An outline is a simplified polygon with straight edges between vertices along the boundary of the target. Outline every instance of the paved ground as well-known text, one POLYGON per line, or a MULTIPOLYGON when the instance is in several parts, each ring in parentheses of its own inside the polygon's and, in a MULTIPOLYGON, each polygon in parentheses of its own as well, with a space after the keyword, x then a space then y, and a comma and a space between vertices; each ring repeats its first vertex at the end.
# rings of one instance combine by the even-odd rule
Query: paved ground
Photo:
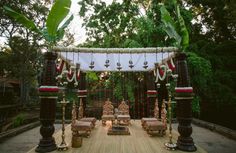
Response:
MULTIPOLYGON (((14 137, 10 138, 5 141, 1 143, 0 144, 0 153, 24 153, 28 151, 39 143, 40 136, 39 129, 41 127, 37 127, 22 133, 14 137)), ((61 125, 57 124, 56 123, 55 128, 56 131, 61 128, 61 125)))
MULTIPOLYGON (((203 148, 210 153, 236 153, 236 141, 227 138, 219 134, 203 128, 193 125, 193 136, 195 143, 202 147, 203 148)), ((25 132, 9 139, 4 142, 0 143, 0 153, 24 153, 28 151, 36 145, 38 144, 40 136, 39 132, 39 127, 37 127, 33 129, 25 132)), ((58 129, 62 126, 56 124, 55 128, 58 129)), ((174 129, 178 128, 177 127, 177 124, 173 125, 174 129)))
MULTIPOLYGON (((223 136, 217 133, 204 128, 202 128, 193 124, 192 126, 193 128, 193 132, 192 136, 194 139, 195 144, 199 145, 200 146, 210 153, 236 153, 236 141, 223 136)), ((174 124, 174 129, 177 130, 177 125, 179 124, 174 124)))

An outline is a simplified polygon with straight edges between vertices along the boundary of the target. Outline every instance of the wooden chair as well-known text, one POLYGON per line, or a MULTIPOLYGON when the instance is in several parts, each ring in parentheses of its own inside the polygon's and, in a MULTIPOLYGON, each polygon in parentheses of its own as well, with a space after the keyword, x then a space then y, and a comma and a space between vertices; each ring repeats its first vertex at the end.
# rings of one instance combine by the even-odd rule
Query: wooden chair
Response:
POLYGON ((158 100, 157 98, 155 102, 154 113, 154 117, 146 118, 142 118, 141 120, 141 124, 144 129, 146 129, 146 122, 149 122, 158 121, 159 117, 159 109, 158 104, 158 100))
POLYGON ((161 121, 150 121, 152 122, 147 121, 145 127, 147 131, 148 134, 153 136, 158 134, 159 135, 163 136, 164 135, 165 135, 167 128, 167 121, 166 117, 167 113, 166 108, 165 101, 163 100, 161 112, 161 121))
POLYGON ((93 129, 95 127, 96 123, 96 118, 94 117, 84 117, 84 110, 82 100, 82 98, 80 98, 80 105, 78 111, 78 117, 79 121, 87 122, 91 122, 93 125, 93 129))
POLYGON ((110 100, 109 101, 109 97, 106 102, 105 100, 105 103, 103 107, 102 123, 102 125, 104 125, 106 124, 106 121, 111 120, 112 121, 112 125, 115 120, 114 112, 114 108, 110 100))
POLYGON ((129 126, 130 122, 129 107, 125 102, 124 99, 119 106, 118 109, 118 113, 117 118, 118 124, 120 124, 122 120, 125 124, 128 124, 129 126))
POLYGON ((71 131, 72 129, 72 138, 75 137, 82 136, 86 136, 86 137, 90 136, 92 128, 93 128, 93 123, 91 122, 86 122, 77 120, 77 112, 75 103, 73 103, 72 116, 71 131))

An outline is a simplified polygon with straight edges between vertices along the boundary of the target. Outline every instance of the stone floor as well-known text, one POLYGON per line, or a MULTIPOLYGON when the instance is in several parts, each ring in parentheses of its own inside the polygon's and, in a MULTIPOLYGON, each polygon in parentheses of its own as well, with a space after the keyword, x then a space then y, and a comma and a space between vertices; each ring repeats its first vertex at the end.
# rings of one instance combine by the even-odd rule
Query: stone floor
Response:
MULTIPOLYGON (((203 148, 210 153, 235 153, 236 151, 236 141, 227 138, 217 133, 211 131, 207 129, 202 128, 195 125, 193 125, 193 137, 196 144, 197 144, 203 148)), ((39 133, 39 127, 30 130, 9 139, 1 143, 0 144, 0 153, 24 153, 28 151, 36 145, 38 144, 40 136, 39 133)), ((55 125, 56 130, 60 129, 61 126, 57 124, 58 125, 55 125)), ((177 124, 173 125, 174 129, 178 128, 177 127, 177 124)))
MULTIPOLYGON (((210 153, 236 153, 236 141, 228 138, 215 132, 213 132, 208 129, 203 128, 195 125, 193 123, 192 128, 193 126, 193 132, 192 137, 194 138, 194 142, 210 153)), ((177 130, 177 125, 179 124, 174 124, 173 128, 176 130, 177 130)))
MULTIPOLYGON (((14 137, 8 139, 1 143, 0 144, 0 153, 24 153, 31 149, 32 148, 39 143, 39 141, 40 137, 41 137, 39 133, 39 128, 41 127, 37 127, 22 133, 14 137)), ((57 124, 55 124, 55 131, 59 130, 61 127, 61 125, 57 124)))

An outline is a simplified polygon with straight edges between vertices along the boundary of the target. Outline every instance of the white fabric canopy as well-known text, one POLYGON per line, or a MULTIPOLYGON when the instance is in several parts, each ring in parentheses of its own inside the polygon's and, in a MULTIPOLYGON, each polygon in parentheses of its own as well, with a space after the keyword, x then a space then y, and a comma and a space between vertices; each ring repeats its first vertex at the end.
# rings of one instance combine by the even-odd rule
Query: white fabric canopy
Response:
POLYGON ((60 56, 66 60, 71 64, 76 65, 78 62, 80 65, 80 69, 83 71, 119 71, 117 68, 118 61, 121 65, 122 69, 119 70, 122 71, 149 71, 154 69, 155 63, 161 63, 163 59, 164 60, 167 60, 168 56, 170 58, 174 56, 174 52, 164 53, 131 53, 133 54, 127 53, 121 53, 123 54, 115 53, 98 53, 68 52, 60 52, 59 55, 60 56), (146 60, 148 63, 148 67, 147 69, 143 68, 145 59, 145 54, 146 56, 146 60), (131 69, 129 66, 129 61, 132 60, 134 67, 131 69), (105 67, 105 62, 108 58, 110 67, 105 67), (92 69, 89 67, 92 60, 93 62, 94 60, 94 68, 92 69))

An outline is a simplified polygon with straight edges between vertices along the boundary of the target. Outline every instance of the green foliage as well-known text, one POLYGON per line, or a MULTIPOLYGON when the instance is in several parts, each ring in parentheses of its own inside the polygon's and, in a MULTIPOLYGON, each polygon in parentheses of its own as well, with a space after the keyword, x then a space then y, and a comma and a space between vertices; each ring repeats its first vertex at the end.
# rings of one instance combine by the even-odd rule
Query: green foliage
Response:
POLYGON ((180 48, 184 51, 185 51, 189 44, 189 34, 187 28, 185 24, 185 22, 180 12, 180 10, 179 5, 175 2, 177 1, 174 1, 172 2, 175 7, 175 12, 177 15, 177 20, 178 21, 174 22, 174 18, 172 18, 169 12, 164 5, 160 8, 161 12, 161 21, 162 21, 164 25, 163 28, 170 38, 174 38, 177 43, 176 42, 176 46, 180 48))
POLYGON ((97 72, 87 72, 86 75, 86 80, 90 82, 93 81, 98 81, 99 79, 96 73, 97 72))
MULTIPOLYGON (((17 12, 21 12, 21 14, 27 14, 27 18, 34 22, 35 26, 39 27, 43 25, 46 20, 45 17, 48 13, 48 9, 44 2, 31 0, 1 0, 0 3, 0 15, 1 19, 0 26, 0 36, 6 39, 6 41, 1 49, 0 60, 0 75, 5 75, 9 79, 18 80, 21 82, 20 91, 15 91, 18 96, 20 92, 21 102, 24 104, 31 102, 33 98, 34 101, 38 100, 34 98, 29 96, 31 96, 30 89, 38 87, 37 80, 40 74, 41 60, 41 52, 38 51, 44 46, 42 39, 42 37, 39 33, 29 30, 21 24, 12 19, 3 8, 4 4, 17 12)), ((9 100, 9 103, 20 100, 13 97, 17 100, 9 100)))
POLYGON ((134 103, 135 101, 134 89, 135 87, 134 83, 132 81, 128 81, 130 82, 126 83, 126 91, 128 94, 128 98, 131 103, 134 103))
POLYGON ((180 31, 179 29, 180 33, 181 37, 182 37, 181 42, 182 50, 183 48, 184 52, 189 45, 189 34, 187 28, 185 24, 185 22, 180 12, 180 10, 179 5, 176 5, 176 9, 178 20, 180 31))
POLYGON ((41 28, 37 28, 33 21, 32 21, 22 14, 18 13, 10 8, 6 6, 4 6, 4 8, 8 15, 15 19, 18 22, 30 30, 31 30, 40 34, 41 34, 48 43, 49 50, 50 50, 52 46, 56 44, 56 42, 63 38, 65 29, 73 18, 73 16, 72 16, 60 27, 58 27, 67 15, 68 15, 70 6, 71 4, 71 0, 56 0, 49 13, 46 24, 46 27, 41 28), (41 29, 43 30, 38 30, 41 29))
POLYGON ((113 94, 115 98, 119 101, 122 101, 120 100, 124 99, 123 93, 122 90, 122 86, 121 82, 116 81, 117 83, 115 85, 113 94))
POLYGON ((193 117, 199 117, 200 115, 200 97, 198 96, 194 96, 193 100, 192 101, 192 111, 195 116, 193 117))
POLYGON ((189 1, 186 1, 188 5, 188 6, 192 11, 194 14, 194 19, 198 22, 194 23, 194 27, 193 30, 196 30, 197 38, 195 35, 194 38, 198 40, 205 39, 206 39, 210 41, 214 40, 216 42, 222 42, 228 40, 234 40, 235 42, 236 30, 235 32, 236 24, 236 13, 235 9, 236 5, 235 1, 231 1, 213 0, 215 1, 209 0, 193 0, 189 1), (202 16, 199 20, 198 16, 202 16), (203 24, 204 26, 206 28, 203 28, 203 24), (205 36, 204 38, 201 36, 205 36))
POLYGON ((164 5, 160 8, 161 12, 161 20, 164 24, 163 28, 170 38, 174 38, 176 40, 178 48, 179 47, 180 47, 181 40, 181 36, 178 34, 176 26, 174 21, 170 15, 170 14, 167 9, 166 9, 164 5))
POLYGON ((134 29, 137 17, 138 17, 139 13, 138 6, 134 3, 131 1, 125 1, 121 3, 114 1, 109 5, 106 5, 106 3, 101 1, 94 2, 94 0, 83 0, 79 1, 80 6, 81 4, 80 14, 83 18, 84 22, 83 25, 86 28, 88 36, 88 40, 92 40, 93 45, 98 46, 96 45, 107 47, 120 47, 120 46, 126 38, 134 35, 134 29))
POLYGON ((65 22, 57 31, 57 39, 58 41, 62 39, 64 35, 65 31, 65 29, 70 23, 73 19, 74 17, 72 14, 65 22))
POLYGON ((40 31, 36 26, 33 21, 32 21, 23 15, 17 12, 6 6, 2 7, 6 10, 7 14, 13 18, 18 22, 23 25, 30 30, 31 30, 37 33, 40 33, 40 31))
POLYGON ((67 15, 69 13, 69 9, 71 4, 71 1, 69 0, 56 0, 55 4, 52 7, 47 18, 46 24, 48 35, 49 33, 49 36, 55 37, 57 33, 58 27, 59 25, 67 15))
POLYGON ((13 125, 14 129, 16 127, 18 127, 24 124, 25 116, 25 114, 21 113, 22 114, 18 114, 13 120, 13 125))
POLYGON ((200 94, 204 94, 208 90, 208 86, 210 81, 212 78, 212 69, 210 61, 207 60, 201 57, 194 53, 190 52, 187 53, 188 57, 187 60, 189 68, 189 72, 191 76, 191 81, 193 85, 193 87, 196 93, 200 94))
POLYGON ((78 98, 77 95, 76 88, 75 90, 71 89, 66 89, 65 93, 65 97, 66 101, 70 101, 68 102, 73 103, 74 100, 76 102, 78 98))

